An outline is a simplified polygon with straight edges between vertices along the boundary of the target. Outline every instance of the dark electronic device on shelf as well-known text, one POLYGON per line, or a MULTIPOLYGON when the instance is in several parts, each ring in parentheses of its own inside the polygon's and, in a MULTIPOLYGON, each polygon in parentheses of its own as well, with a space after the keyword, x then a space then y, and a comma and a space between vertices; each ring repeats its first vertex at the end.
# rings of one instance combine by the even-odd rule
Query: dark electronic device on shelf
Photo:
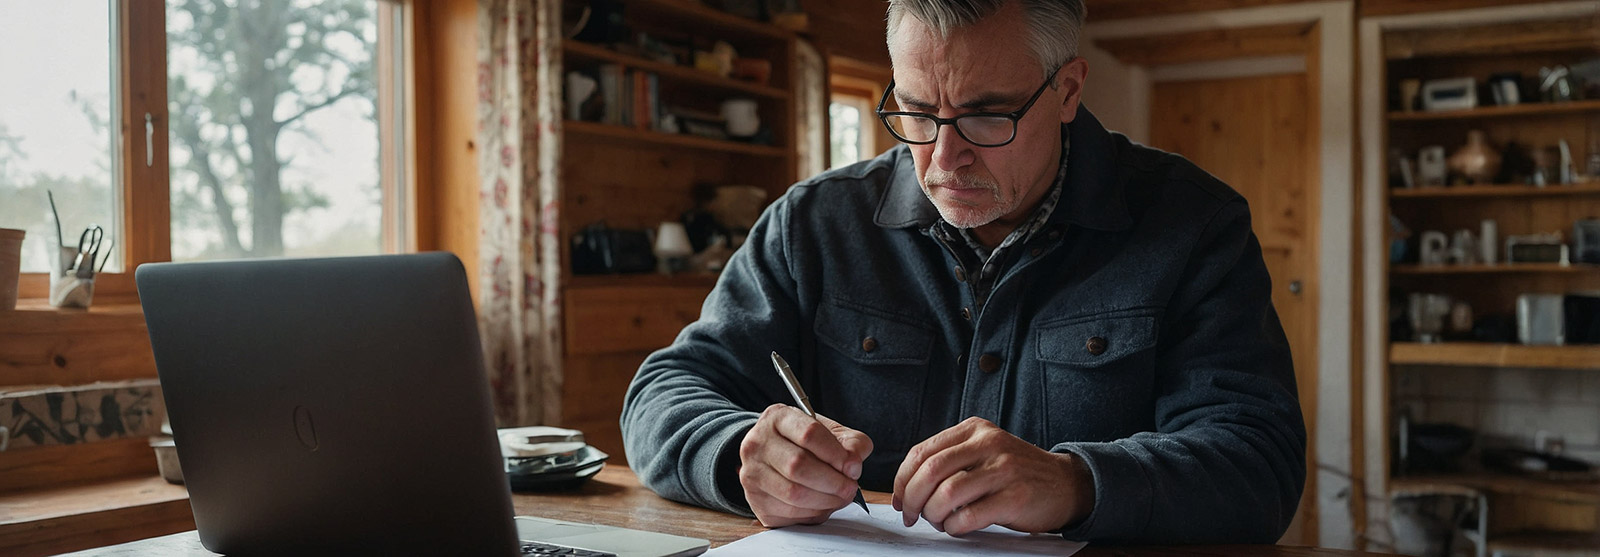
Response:
POLYGON ((580 231, 572 240, 571 259, 574 274, 581 275, 649 272, 656 268, 656 259, 652 250, 652 242, 648 231, 609 228, 603 222, 589 225, 580 231))
POLYGON ((1565 341, 1569 344, 1600 344, 1600 295, 1568 294, 1563 299, 1563 315, 1565 322, 1565 341))

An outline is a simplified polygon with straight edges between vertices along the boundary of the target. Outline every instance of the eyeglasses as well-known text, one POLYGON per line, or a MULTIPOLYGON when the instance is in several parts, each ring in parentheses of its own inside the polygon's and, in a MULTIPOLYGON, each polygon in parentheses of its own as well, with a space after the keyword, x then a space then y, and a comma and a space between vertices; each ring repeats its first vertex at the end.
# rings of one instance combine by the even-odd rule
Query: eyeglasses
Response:
POLYGON ((889 83, 875 111, 882 122, 895 138, 905 143, 918 145, 934 143, 937 139, 939 127, 952 124, 961 137, 971 144, 981 147, 998 147, 1006 145, 1015 139, 1018 122, 1038 99, 1060 70, 1059 66, 1019 110, 1007 113, 991 112, 976 112, 959 115, 952 118, 942 118, 929 113, 884 111, 885 106, 894 87, 894 80, 889 83))

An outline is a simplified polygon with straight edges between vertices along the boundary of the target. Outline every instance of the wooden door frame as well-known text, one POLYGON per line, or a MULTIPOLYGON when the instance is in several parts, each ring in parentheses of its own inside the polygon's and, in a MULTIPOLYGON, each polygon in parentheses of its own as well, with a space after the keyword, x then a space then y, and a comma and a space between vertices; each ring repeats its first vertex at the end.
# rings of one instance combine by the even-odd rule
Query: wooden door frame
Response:
POLYGON ((1361 368, 1364 372, 1361 378, 1362 439, 1366 471, 1362 487, 1369 496, 1367 530, 1381 531, 1387 520, 1387 497, 1389 470, 1389 411, 1387 293, 1388 286, 1384 263, 1389 256, 1386 244, 1387 210, 1383 202, 1387 145, 1383 125, 1385 111, 1383 33, 1390 31, 1466 25, 1523 22, 1589 16, 1600 10, 1600 2, 1587 0, 1503 6, 1442 12, 1364 18, 1360 21, 1357 64, 1360 69, 1359 113, 1362 183, 1374 185, 1363 189, 1360 200, 1361 260, 1362 309, 1361 368))
MULTIPOLYGON (((1303 496, 1314 498, 1316 544, 1328 547, 1356 548, 1357 526, 1364 523, 1365 501, 1361 489, 1352 489, 1353 478, 1361 478, 1365 461, 1352 435, 1362 429, 1361 399, 1351 395, 1360 391, 1361 374, 1355 371, 1355 323, 1352 280, 1357 278, 1353 229, 1358 185, 1355 173, 1355 84, 1354 57, 1355 2, 1342 0, 1121 20, 1086 25, 1086 42, 1275 26, 1298 23, 1314 24, 1320 29, 1318 56, 1306 62, 1317 83, 1319 178, 1314 230, 1317 276, 1316 302, 1318 402, 1315 416, 1306 416, 1317 432, 1308 471, 1314 491, 1303 496)), ((1135 133, 1148 137, 1151 76, 1145 68, 1136 67, 1129 77, 1127 97, 1135 108, 1130 117, 1135 133)))

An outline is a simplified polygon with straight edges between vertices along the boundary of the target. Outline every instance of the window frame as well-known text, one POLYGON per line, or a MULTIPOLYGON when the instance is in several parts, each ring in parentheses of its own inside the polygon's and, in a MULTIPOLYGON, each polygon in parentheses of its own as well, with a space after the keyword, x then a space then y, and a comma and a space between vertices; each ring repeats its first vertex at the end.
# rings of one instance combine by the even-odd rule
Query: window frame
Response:
MULTIPOLYGON (((116 162, 113 190, 120 193, 116 205, 120 221, 114 237, 124 256, 122 271, 96 274, 95 305, 138 303, 133 271, 141 264, 171 261, 171 240, 166 1, 116 1, 113 26, 117 72, 115 83, 117 134, 112 160, 116 162)), ((415 73, 415 0, 377 0, 378 39, 375 50, 379 101, 377 109, 380 140, 380 185, 383 190, 382 219, 383 254, 418 250, 416 164, 411 155, 417 152, 415 126, 419 112, 412 93, 415 73)), ((50 273, 21 273, 18 298, 25 303, 41 305, 49 295, 50 273)))

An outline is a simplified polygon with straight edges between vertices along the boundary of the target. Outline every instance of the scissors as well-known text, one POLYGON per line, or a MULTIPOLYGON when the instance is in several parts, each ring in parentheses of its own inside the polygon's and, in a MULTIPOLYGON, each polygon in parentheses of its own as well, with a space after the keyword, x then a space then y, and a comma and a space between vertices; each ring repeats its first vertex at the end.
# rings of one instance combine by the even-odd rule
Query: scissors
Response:
POLYGON ((94 265, 102 245, 104 234, 103 228, 97 225, 92 225, 81 233, 77 249, 78 257, 75 262, 76 276, 82 279, 92 278, 95 271, 94 265))

